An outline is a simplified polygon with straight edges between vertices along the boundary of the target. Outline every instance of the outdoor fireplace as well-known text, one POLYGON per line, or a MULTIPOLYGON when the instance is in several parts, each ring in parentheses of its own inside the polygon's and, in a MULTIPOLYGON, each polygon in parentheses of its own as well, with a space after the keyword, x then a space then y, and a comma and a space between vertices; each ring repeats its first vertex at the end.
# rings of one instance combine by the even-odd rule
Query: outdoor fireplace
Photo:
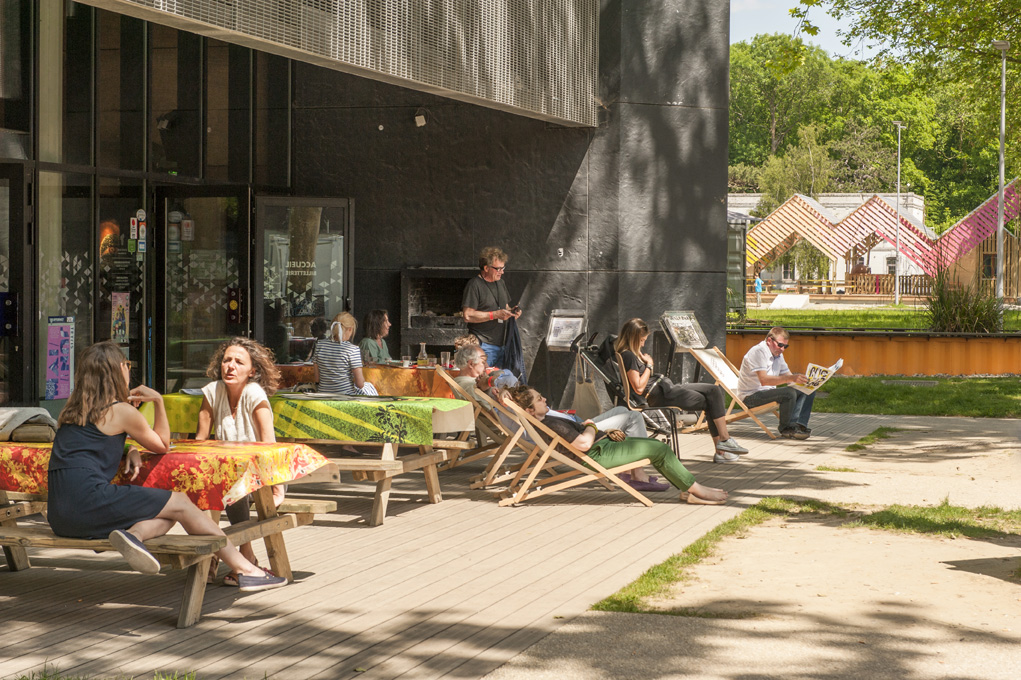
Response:
POLYGON ((401 354, 416 357, 419 343, 425 342, 430 353, 438 355, 440 351, 453 350, 453 343, 456 338, 467 333, 467 327, 461 315, 461 303, 464 289, 469 279, 478 273, 478 269, 466 268, 412 268, 401 271, 401 354))

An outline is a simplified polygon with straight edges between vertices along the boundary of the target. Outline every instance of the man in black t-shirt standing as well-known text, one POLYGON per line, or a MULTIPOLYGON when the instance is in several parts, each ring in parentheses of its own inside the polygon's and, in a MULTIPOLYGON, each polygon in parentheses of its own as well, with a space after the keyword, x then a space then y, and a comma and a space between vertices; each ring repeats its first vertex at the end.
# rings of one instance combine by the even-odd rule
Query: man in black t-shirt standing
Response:
POLYGON ((490 366, 505 368, 503 347, 505 343, 506 319, 521 317, 521 307, 511 308, 509 295, 506 285, 502 280, 508 257, 502 250, 496 247, 487 247, 480 252, 479 262, 480 272, 467 283, 462 300, 462 312, 470 333, 477 336, 490 366))

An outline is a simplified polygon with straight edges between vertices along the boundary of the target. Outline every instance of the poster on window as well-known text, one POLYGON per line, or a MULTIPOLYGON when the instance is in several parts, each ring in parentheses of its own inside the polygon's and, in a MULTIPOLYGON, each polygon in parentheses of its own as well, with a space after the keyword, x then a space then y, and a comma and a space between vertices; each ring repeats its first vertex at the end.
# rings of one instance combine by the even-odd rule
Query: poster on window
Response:
POLYGON ((47 348, 45 394, 47 400, 68 398, 73 387, 74 357, 74 316, 58 317, 50 316, 48 320, 47 333, 47 348))
POLYGON ((120 344, 127 344, 129 336, 129 322, 130 292, 112 292, 112 299, 111 324, 111 338, 113 342, 120 344))

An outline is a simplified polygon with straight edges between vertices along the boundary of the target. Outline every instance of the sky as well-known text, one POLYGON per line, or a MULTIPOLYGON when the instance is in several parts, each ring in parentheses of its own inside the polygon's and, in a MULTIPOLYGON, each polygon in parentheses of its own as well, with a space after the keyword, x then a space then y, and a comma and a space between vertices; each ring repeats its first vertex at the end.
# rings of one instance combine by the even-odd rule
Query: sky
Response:
MULTIPOLYGON (((798 0, 731 0, 730 39, 731 44, 751 39, 756 35, 764 33, 793 33, 797 25, 796 20, 790 16, 789 9, 796 6, 798 0)), ((837 35, 837 30, 842 27, 841 23, 817 7, 811 10, 809 18, 821 30, 817 36, 801 35, 802 39, 808 43, 820 46, 832 56, 840 56, 850 58, 863 58, 855 53, 855 49, 843 45, 837 35)))

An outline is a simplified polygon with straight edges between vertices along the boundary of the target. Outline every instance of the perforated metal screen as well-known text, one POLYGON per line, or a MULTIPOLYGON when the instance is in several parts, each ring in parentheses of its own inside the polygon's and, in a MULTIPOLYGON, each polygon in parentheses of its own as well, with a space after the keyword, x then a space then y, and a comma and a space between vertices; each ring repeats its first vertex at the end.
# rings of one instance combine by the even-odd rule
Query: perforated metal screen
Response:
POLYGON ((88 4, 348 72, 564 124, 596 126, 596 103, 599 0, 86 0, 88 4))

